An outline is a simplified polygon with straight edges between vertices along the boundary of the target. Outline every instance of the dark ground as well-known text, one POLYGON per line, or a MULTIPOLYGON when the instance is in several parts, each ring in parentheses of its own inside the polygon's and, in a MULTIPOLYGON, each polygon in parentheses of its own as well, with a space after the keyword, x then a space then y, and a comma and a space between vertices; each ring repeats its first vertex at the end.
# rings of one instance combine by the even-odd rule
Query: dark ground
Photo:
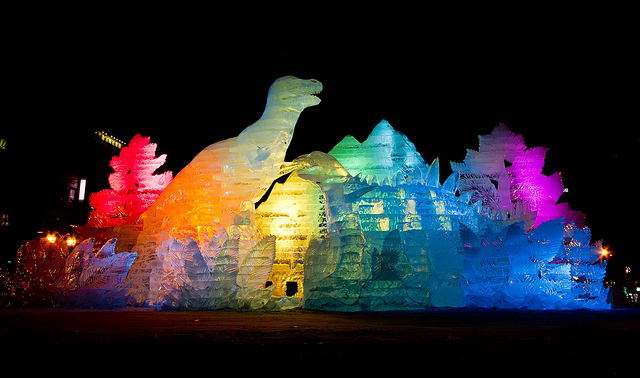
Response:
POLYGON ((636 309, 601 311, 517 311, 470 309, 444 309, 422 312, 396 313, 332 313, 295 310, 276 312, 166 312, 146 310, 93 311, 44 309, 0 310, 0 343, 4 365, 19 363, 38 368, 48 366, 44 361, 62 362, 99 361, 100 369, 125 369, 127 360, 138 368, 166 372, 200 366, 212 369, 229 364, 237 369, 263 370, 283 373, 298 372, 323 374, 345 366, 364 374, 388 366, 409 370, 421 369, 423 377, 432 369, 458 376, 463 373, 486 373, 490 376, 637 376, 640 312, 636 309))

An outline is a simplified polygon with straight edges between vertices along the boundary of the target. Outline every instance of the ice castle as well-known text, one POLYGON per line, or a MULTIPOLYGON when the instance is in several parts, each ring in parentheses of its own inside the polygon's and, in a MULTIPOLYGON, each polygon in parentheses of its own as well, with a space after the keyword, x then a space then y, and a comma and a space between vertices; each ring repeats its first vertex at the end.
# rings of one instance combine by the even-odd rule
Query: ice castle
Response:
MULTIPOLYGON (((285 163, 284 158, 301 111, 320 102, 321 82, 286 76, 273 82, 262 117, 235 137, 205 147, 172 181, 169 174, 155 181, 161 188, 149 187, 155 196, 126 223, 107 228, 84 228, 88 235, 103 235, 102 247, 94 247, 95 238, 88 238, 70 252, 62 243, 30 242, 21 248, 15 282, 22 282, 14 302, 34 300, 63 306, 108 308, 132 305, 174 309, 283 309, 295 307, 337 311, 388 311, 470 306, 527 309, 609 308, 602 282, 606 267, 601 244, 590 245, 591 236, 582 214, 557 201, 564 190, 559 172, 549 176, 542 173, 546 148, 526 148, 522 136, 513 134, 505 125, 499 125, 488 135, 480 136, 478 151, 469 150, 463 163, 451 163, 453 174, 441 181, 439 159, 427 164, 409 139, 382 119, 363 143, 348 135, 327 153, 315 151, 285 163), (129 241, 118 250, 116 239, 129 241), (285 183, 272 183, 287 174, 285 183)), ((152 150, 145 146, 146 160, 154 162, 152 150)), ((94 212, 92 218, 109 220, 94 212)), ((125 150, 131 160, 135 151, 125 150)))

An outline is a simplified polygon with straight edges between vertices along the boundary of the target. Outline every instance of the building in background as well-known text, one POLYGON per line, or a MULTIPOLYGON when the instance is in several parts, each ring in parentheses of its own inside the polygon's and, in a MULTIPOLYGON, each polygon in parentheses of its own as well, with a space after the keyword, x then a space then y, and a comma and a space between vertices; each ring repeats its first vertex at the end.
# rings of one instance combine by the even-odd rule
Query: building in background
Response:
POLYGON ((33 238, 56 232, 63 236, 74 233, 73 226, 85 224, 91 208, 88 199, 89 194, 108 187, 108 176, 111 171, 108 164, 112 156, 117 155, 122 147, 126 145, 122 140, 103 131, 85 130, 66 133, 39 133, 33 130, 21 130, 17 132, 8 130, 0 133, 0 231, 0 266, 4 268, 11 267, 14 262, 18 247, 33 238))

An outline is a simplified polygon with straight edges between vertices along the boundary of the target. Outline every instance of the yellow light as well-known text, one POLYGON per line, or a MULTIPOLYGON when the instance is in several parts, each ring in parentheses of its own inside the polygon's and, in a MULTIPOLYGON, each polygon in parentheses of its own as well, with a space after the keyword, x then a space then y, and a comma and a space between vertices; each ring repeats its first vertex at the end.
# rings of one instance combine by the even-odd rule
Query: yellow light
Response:
POLYGON ((51 243, 54 243, 56 240, 56 236, 52 234, 48 234, 46 237, 47 241, 51 243))
POLYGON ((76 245, 76 238, 72 237, 69 237, 66 241, 67 246, 72 247, 76 245))
POLYGON ((607 249, 602 249, 601 254, 604 257, 608 256, 609 252, 607 249))

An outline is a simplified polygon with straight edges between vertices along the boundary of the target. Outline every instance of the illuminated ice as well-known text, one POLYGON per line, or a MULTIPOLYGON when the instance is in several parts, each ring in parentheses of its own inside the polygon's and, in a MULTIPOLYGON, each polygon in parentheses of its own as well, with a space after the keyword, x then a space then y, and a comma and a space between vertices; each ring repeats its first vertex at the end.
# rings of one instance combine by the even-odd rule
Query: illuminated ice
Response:
MULTIPOLYGON (((322 90, 322 84, 316 80, 301 80, 290 75, 276 80, 269 89, 266 107, 262 116, 259 120, 245 129, 236 137, 212 144, 199 153, 185 168, 180 171, 152 206, 140 217, 144 225, 134 249, 139 254, 126 280, 131 286, 129 293, 134 303, 141 305, 159 305, 169 293, 166 288, 172 288, 174 297, 187 289, 175 281, 178 274, 176 265, 166 265, 159 259, 158 248, 174 239, 190 245, 195 243, 203 255, 205 250, 222 246, 211 272, 211 281, 223 286, 232 281, 228 271, 220 271, 221 262, 233 257, 240 264, 262 236, 253 228, 237 222, 238 214, 253 210, 254 203, 261 199, 275 179, 294 170, 295 166, 284 162, 284 158, 300 113, 307 107, 317 105, 320 101, 315 95, 322 90), (162 285, 159 291, 149 285, 162 285)), ((227 299, 219 298, 214 307, 218 308, 227 299)))
POLYGON ((386 121, 382 121, 363 144, 348 136, 330 152, 337 158, 317 152, 295 159, 305 166, 297 171, 300 177, 315 183, 325 194, 329 234, 324 239, 310 242, 305 261, 305 307, 346 311, 371 310, 400 310, 461 305, 464 296, 460 281, 463 265, 462 246, 459 235, 460 223, 476 230, 480 207, 468 205, 470 196, 457 197, 457 175, 451 175, 442 186, 439 180, 439 163, 437 158, 429 167, 407 137, 393 129, 386 121))
POLYGON ((4 284, 10 288, 7 305, 14 306, 62 306, 78 308, 115 308, 124 306, 126 288, 124 284, 125 277, 137 254, 127 252, 115 253, 116 239, 112 239, 103 245, 98 252, 94 254, 94 238, 86 238, 70 252, 63 238, 57 237, 51 241, 46 238, 28 242, 19 249, 16 264, 16 272, 10 276, 0 272, 4 284))
MULTIPOLYGON (((132 225, 120 225, 102 230, 112 236, 136 240, 133 252, 119 252, 115 239, 108 240, 95 255, 93 238, 83 241, 70 254, 61 241, 28 243, 20 250, 18 272, 9 281, 23 302, 61 304, 73 307, 116 307, 127 303, 168 309, 284 309, 299 306, 319 310, 368 311, 429 309, 461 306, 539 309, 607 308, 601 243, 591 245, 583 215, 558 201, 564 189, 560 173, 543 174, 546 148, 527 148, 521 135, 515 135, 503 124, 481 137, 478 150, 469 150, 463 163, 451 163, 453 173, 441 181, 439 158, 427 163, 406 136, 382 120, 363 143, 348 135, 327 153, 317 151, 283 161, 301 110, 320 102, 315 96, 323 87, 317 80, 301 80, 290 76, 274 81, 262 117, 238 136, 207 146, 176 176, 156 200, 132 225), (274 182, 278 177, 289 174, 284 182, 274 182)), ((155 157, 147 139, 137 141, 147 156, 145 168, 130 172, 147 172, 135 181, 127 175, 135 150, 123 150, 120 160, 113 158, 121 181, 143 182, 144 178, 166 182, 165 177, 150 176, 164 159, 155 157)), ((130 190, 112 183, 113 191, 130 190)))
POLYGON ((347 170, 351 175, 369 183, 378 183, 397 184, 411 182, 418 182, 424 179, 429 167, 425 163, 422 157, 417 151, 413 143, 403 134, 395 130, 386 120, 382 120, 373 130, 367 139, 362 144, 351 136, 347 136, 328 153, 336 158, 347 170))
POLYGON ((590 231, 584 224, 584 215, 569 208, 566 203, 556 204, 564 189, 559 171, 548 177, 542 173, 546 148, 527 148, 521 136, 514 134, 502 123, 490 135, 480 136, 479 151, 468 150, 464 163, 451 163, 453 170, 460 174, 460 192, 471 197, 471 201, 482 205, 481 232, 465 230, 461 234, 465 249, 465 265, 464 274, 465 302, 467 306, 526 308, 606 308, 606 291, 602 285, 606 264, 601 258, 602 245, 590 246, 590 231))
POLYGON ((89 200, 93 210, 90 215, 87 223, 87 227, 111 227, 134 223, 142 213, 152 205, 171 181, 173 177, 171 170, 160 174, 153 173, 165 163, 167 155, 155 156, 157 145, 150 142, 150 138, 138 134, 133 137, 128 146, 122 148, 119 156, 114 156, 109 165, 116 171, 108 176, 111 188, 90 195, 89 200))
POLYGON ((464 163, 451 163, 452 169, 460 175, 459 189, 462 194, 471 193, 471 202, 482 201, 483 215, 497 223, 497 227, 504 227, 516 220, 525 222, 527 231, 546 221, 566 217, 567 224, 573 221, 580 226, 584 226, 584 215, 570 209, 566 203, 556 204, 564 188, 559 171, 549 176, 542 173, 547 149, 542 147, 527 148, 521 135, 515 135, 504 124, 500 124, 489 135, 479 136, 479 151, 468 150, 464 163))

